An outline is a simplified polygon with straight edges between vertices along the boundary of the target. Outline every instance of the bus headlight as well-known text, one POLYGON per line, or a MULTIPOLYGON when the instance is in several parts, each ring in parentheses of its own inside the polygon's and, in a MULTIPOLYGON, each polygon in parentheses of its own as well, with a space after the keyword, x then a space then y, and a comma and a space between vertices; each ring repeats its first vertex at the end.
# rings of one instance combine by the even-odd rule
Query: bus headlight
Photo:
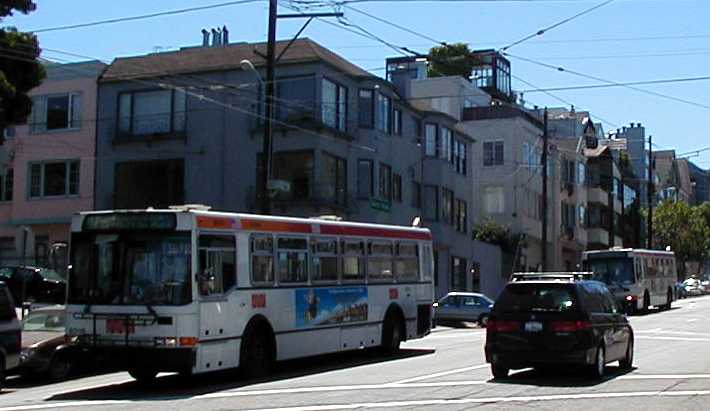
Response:
POLYGON ((176 347, 177 345, 177 338, 175 337, 155 337, 154 339, 154 343, 156 347, 176 347))

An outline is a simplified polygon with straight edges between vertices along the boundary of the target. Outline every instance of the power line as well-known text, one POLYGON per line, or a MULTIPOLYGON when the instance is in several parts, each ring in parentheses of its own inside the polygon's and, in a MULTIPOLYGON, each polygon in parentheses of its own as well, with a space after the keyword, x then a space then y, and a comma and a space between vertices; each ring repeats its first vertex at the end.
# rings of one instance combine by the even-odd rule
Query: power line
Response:
POLYGON ((605 2, 601 3, 590 8, 586 9, 581 12, 560 21, 545 28, 541 29, 534 33, 524 37, 510 44, 501 48, 500 50, 505 51, 513 47, 538 36, 540 36, 553 29, 569 22, 573 20, 589 13, 595 10, 605 6, 611 3, 616 0, 606 0, 605 2))
POLYGON ((42 28, 28 31, 35 33, 51 32, 55 31, 68 30, 117 23, 147 19, 164 16, 181 14, 236 5, 260 2, 264 0, 239 0, 212 4, 210 5, 201 6, 151 13, 141 15, 122 17, 83 23, 42 28))
POLYGON ((561 72, 564 72, 581 77, 590 79, 609 84, 611 84, 627 88, 643 93, 686 104, 706 109, 710 109, 710 105, 700 103, 672 96, 628 85, 614 81, 605 79, 599 77, 586 74, 576 71, 567 69, 560 66, 556 66, 546 63, 523 57, 510 54, 506 52, 505 55, 511 57, 534 64, 561 72))
POLYGON ((442 45, 446 45, 447 43, 433 38, 429 36, 400 25, 395 23, 381 18, 361 10, 354 8, 355 7, 345 5, 344 7, 355 12, 366 16, 378 21, 419 37, 432 42, 442 45))
POLYGON ((642 85, 663 84, 685 82, 705 81, 710 80, 710 76, 702 76, 700 77, 691 77, 681 78, 663 79, 628 82, 620 82, 616 84, 605 84, 583 85, 574 86, 556 87, 520 90, 519 91, 524 93, 541 92, 545 92, 592 89, 609 88, 633 85, 642 85))

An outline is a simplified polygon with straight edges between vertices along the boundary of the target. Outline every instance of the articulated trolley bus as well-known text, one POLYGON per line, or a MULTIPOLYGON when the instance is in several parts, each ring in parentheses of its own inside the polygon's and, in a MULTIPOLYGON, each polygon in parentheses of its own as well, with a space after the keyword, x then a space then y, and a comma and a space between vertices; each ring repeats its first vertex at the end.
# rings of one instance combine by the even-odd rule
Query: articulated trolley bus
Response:
POLYGON ((675 256, 673 252, 656 250, 615 248, 607 250, 587 251, 583 254, 584 270, 594 272, 594 278, 605 283, 614 295, 618 303, 632 313, 642 310, 646 310, 651 306, 656 306, 662 309, 670 309, 674 297, 673 288, 677 280, 675 256))
POLYGON ((264 375, 275 361, 361 348, 380 346, 389 352, 397 350, 401 341, 426 336, 431 330, 433 290, 433 264, 431 234, 427 229, 309 219, 223 213, 185 207, 165 210, 87 212, 76 215, 72 220, 71 261, 67 307, 67 334, 81 344, 114 359, 138 381, 150 381, 161 370, 191 374, 241 366, 248 375, 264 375))

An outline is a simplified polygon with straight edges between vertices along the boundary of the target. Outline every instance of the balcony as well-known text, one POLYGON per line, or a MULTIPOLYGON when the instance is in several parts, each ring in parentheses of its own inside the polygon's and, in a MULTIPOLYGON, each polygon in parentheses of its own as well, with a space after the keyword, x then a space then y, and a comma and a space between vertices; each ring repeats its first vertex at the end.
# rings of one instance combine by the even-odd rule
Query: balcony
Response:
POLYGON ((587 244, 602 244, 607 246, 609 241, 609 233, 606 229, 600 228, 587 228, 587 244))
POLYGON ((607 205, 609 200, 609 193, 601 188, 590 188, 587 193, 587 203, 597 203, 607 205))

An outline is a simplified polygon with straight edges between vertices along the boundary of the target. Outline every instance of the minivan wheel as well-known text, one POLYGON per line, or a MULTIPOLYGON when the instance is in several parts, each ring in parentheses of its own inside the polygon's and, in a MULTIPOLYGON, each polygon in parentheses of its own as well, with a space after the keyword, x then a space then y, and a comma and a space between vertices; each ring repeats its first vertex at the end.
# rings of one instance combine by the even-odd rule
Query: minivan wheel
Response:
POLYGON ((595 357, 595 362, 590 368, 590 372, 591 376, 595 379, 599 379, 603 378, 605 370, 606 363, 605 350, 601 344, 597 349, 595 357))
POLYGON ((630 337, 627 347, 625 358, 619 361, 620 367, 625 370, 631 369, 633 365, 634 347, 634 340, 630 337))
POLYGON ((499 364, 493 363, 491 365, 491 371, 493 375, 494 379, 504 379, 508 377, 509 373, 509 368, 506 367, 499 364))
POLYGON ((478 323, 480 327, 485 328, 486 328, 488 322, 488 318, 489 318, 488 314, 481 314, 478 319, 478 323))
POLYGON ((47 373, 49 378, 54 381, 58 381, 63 380, 70 376, 73 370, 73 366, 69 359, 66 355, 60 354, 56 354, 52 359, 47 373))

